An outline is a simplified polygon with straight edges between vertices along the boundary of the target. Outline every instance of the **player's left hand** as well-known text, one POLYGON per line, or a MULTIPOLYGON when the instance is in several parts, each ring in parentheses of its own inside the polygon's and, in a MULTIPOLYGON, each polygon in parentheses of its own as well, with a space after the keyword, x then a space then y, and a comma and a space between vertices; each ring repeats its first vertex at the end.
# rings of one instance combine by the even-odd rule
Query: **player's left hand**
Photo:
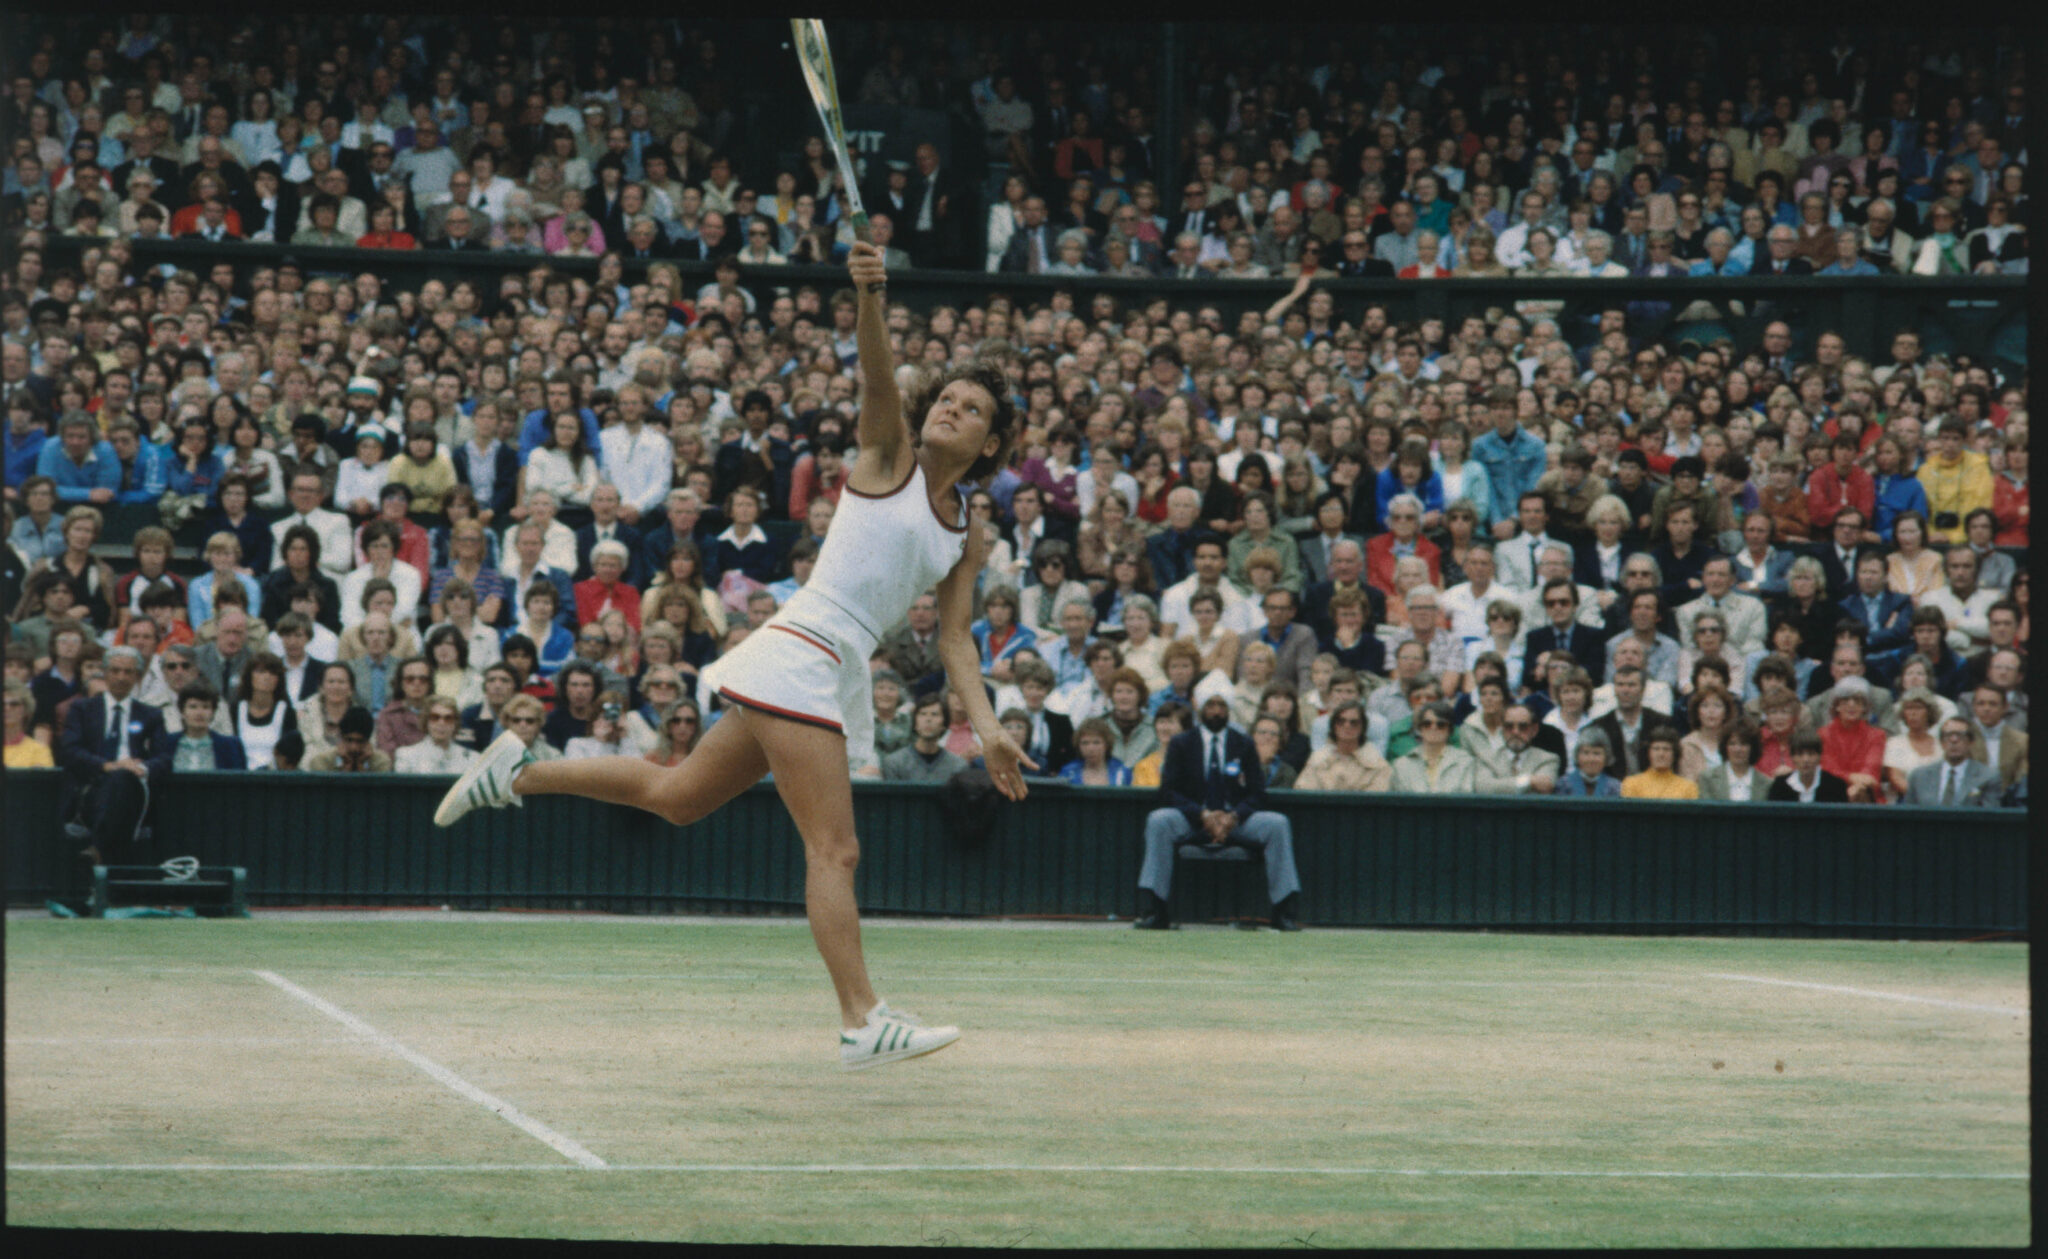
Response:
POLYGON ((1026 755, 1007 733, 996 733, 984 741, 984 760, 993 783, 1008 798, 1016 802, 1026 797, 1027 790, 1019 764, 1035 771, 1039 768, 1038 764, 1026 755))

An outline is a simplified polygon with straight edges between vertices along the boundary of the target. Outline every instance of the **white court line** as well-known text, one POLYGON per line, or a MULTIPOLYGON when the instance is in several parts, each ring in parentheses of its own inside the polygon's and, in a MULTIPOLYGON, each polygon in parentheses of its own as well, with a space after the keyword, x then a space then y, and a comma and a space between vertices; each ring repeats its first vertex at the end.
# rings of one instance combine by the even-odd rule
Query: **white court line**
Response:
MULTIPOLYGON (((308 967, 321 978, 412 978, 502 981, 510 979, 576 982, 707 982, 730 983, 798 981, 811 982, 810 971, 788 968, 722 973, 692 972, 575 972, 407 970, 308 967)), ((1059 985, 1073 983, 1132 986, 1273 987, 1278 984, 1317 982, 1317 977, 1297 974, 1278 979, 1176 976, 1156 977, 1047 973, 1028 975, 1002 974, 926 974, 912 971, 896 977, 875 971, 875 979, 899 984, 935 983, 1059 985)), ((1669 989, 1680 986, 1675 982, 1629 978, 1601 979, 1531 979, 1393 978, 1345 976, 1344 984, 1357 988, 1479 988, 1598 989, 1624 987, 1669 989)), ((211 967, 141 967, 141 974, 221 974, 237 968, 211 967)), ((1602 972, 1572 972, 1576 975, 1602 972)))
POLYGON ((2031 1015, 2028 1008, 1960 1002, 1936 998, 1852 987, 1729 973, 1708 973, 1708 978, 1797 988, 1979 1012, 2025 1017, 2031 1015))
MULTIPOLYGON (((591 1171, 694 1174, 911 1174, 972 1173, 1269 1175, 1345 1177, 1392 1177, 1876 1181, 1893 1180, 2022 1181, 2030 1179, 2028 1172, 1952 1172, 1924 1171, 1828 1172, 1502 1169, 1437 1169, 1419 1168, 979 1163, 947 1164, 597 1164, 591 1171)), ((330 1173, 516 1173, 576 1171, 563 1164, 425 1164, 421 1165, 260 1163, 9 1163, 6 1171, 27 1173, 234 1172, 261 1174, 330 1173)))
POLYGON ((604 1169, 608 1164, 582 1145, 523 1113, 511 1104, 493 1096, 359 1018, 273 972, 260 970, 252 973, 354 1031, 362 1037, 408 1061, 461 1096, 485 1107, 586 1169, 604 1169))

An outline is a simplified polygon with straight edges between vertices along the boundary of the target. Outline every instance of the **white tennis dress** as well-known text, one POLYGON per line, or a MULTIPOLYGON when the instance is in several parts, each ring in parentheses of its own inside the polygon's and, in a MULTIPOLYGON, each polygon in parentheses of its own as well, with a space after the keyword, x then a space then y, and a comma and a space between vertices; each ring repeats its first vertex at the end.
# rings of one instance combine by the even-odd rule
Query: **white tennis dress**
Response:
POLYGON ((843 733, 851 765, 875 763, 869 658, 883 634, 903 617, 912 601, 950 573, 965 551, 967 517, 964 499, 956 505, 962 524, 947 524, 931 505, 922 466, 915 463, 904 481, 885 495, 866 494, 849 486, 844 490, 811 577, 761 628, 703 670, 702 685, 725 701, 843 733))

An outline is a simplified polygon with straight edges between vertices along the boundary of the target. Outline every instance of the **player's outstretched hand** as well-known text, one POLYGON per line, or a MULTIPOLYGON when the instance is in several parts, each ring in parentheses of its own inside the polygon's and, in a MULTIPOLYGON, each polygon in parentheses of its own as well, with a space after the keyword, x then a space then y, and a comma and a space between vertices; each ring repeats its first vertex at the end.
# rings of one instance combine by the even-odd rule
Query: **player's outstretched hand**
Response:
POLYGON ((1025 799, 1027 790, 1019 764, 1036 771, 1040 767, 1024 753, 1006 732, 997 734, 984 742, 984 761, 993 783, 1008 798, 1014 801, 1025 799))
POLYGON ((849 273, 857 288, 864 292, 882 289, 886 286, 886 269, 882 249, 870 242, 856 241, 851 245, 848 262, 849 273))

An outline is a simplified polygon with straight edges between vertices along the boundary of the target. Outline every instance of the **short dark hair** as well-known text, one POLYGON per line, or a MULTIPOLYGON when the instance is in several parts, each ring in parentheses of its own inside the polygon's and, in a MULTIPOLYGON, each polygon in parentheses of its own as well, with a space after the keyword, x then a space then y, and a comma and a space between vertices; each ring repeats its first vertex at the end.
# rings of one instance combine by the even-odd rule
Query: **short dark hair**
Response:
POLYGON ((1008 455, 1020 431, 1020 418, 1013 401, 1007 376, 1002 368, 990 360, 976 359, 936 375, 916 389, 908 400, 905 416, 914 439, 920 438, 923 421, 938 396, 947 386, 958 381, 967 381, 984 389, 994 399, 994 412, 989 419, 989 432, 1000 439, 997 452, 978 456, 961 477, 962 482, 983 483, 1007 463, 1008 455))

